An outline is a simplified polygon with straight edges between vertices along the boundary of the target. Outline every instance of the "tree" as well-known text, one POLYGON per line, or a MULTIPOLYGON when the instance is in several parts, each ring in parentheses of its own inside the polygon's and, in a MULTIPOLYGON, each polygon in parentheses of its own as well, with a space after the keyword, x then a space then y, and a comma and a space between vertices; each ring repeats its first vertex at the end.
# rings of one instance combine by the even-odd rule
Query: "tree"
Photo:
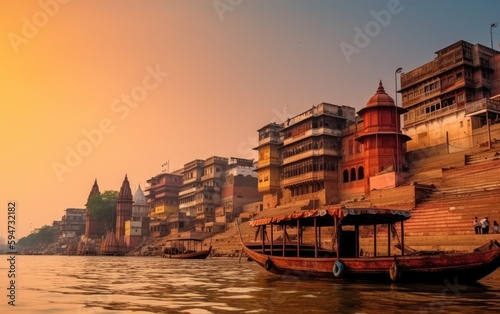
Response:
POLYGON ((108 190, 101 194, 97 194, 90 197, 86 205, 87 208, 89 208, 89 213, 92 218, 95 219, 101 220, 104 224, 108 232, 109 231, 115 229, 116 219, 116 207, 118 195, 117 191, 108 190))
POLYGON ((18 245, 22 247, 30 247, 46 245, 54 242, 55 230, 50 226, 46 225, 42 227, 37 231, 27 236, 22 238, 18 241, 18 245))

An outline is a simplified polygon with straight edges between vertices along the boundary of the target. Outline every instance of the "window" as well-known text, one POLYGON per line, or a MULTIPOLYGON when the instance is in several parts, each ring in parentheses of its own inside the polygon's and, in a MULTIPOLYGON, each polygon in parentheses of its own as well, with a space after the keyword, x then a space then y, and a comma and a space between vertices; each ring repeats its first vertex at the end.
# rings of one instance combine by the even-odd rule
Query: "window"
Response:
POLYGON ((358 169, 358 179, 364 179, 364 170, 363 166, 360 166, 358 169))
POLYGON ((343 182, 345 183, 349 182, 349 174, 348 170, 344 170, 343 173, 343 182))
POLYGON ((355 181, 356 179, 356 170, 357 169, 353 168, 351 170, 351 181, 355 181))

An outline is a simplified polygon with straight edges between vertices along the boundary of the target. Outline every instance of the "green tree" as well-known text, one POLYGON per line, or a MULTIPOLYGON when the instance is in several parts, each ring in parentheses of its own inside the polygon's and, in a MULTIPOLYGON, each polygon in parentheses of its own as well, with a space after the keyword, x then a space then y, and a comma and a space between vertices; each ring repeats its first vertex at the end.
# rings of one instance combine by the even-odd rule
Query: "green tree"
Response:
POLYGON ((22 247, 30 247, 46 245, 54 242, 55 230, 50 226, 46 225, 42 227, 36 232, 32 233, 29 235, 20 239, 19 240, 18 245, 22 247))
POLYGON ((116 219, 116 207, 118 195, 117 191, 108 190, 100 194, 90 197, 86 205, 89 209, 89 213, 93 219, 97 219, 102 221, 106 227, 107 231, 115 229, 116 219))

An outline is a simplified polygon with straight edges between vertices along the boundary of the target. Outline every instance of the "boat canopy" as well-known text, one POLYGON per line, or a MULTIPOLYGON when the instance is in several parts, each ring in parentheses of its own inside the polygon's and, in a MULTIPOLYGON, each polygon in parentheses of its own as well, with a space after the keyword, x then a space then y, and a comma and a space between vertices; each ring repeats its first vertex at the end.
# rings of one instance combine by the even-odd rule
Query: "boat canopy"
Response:
POLYGON ((336 218, 340 219, 340 225, 372 225, 393 223, 408 220, 411 216, 410 210, 401 210, 374 208, 356 208, 334 207, 314 210, 303 211, 290 214, 258 219, 250 221, 251 226, 269 225, 271 224, 295 226, 300 219, 300 226, 314 226, 314 218, 316 218, 316 226, 334 226, 336 218))

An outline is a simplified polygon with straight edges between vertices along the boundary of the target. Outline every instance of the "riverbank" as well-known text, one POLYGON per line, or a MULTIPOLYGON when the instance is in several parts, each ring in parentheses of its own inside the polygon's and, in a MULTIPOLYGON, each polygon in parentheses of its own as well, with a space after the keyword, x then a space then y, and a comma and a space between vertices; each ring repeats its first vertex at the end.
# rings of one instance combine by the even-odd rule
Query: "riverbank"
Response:
MULTIPOLYGON (((500 234, 496 234, 478 235, 475 234, 471 235, 441 235, 437 236, 415 235, 410 235, 405 237, 405 246, 409 247, 416 250, 427 251, 442 251, 469 252, 482 245, 494 240, 500 241, 500 234)), ((241 244, 238 229, 235 223, 227 224, 226 231, 212 236, 206 235, 203 245, 207 246, 212 245, 212 257, 239 257, 241 253, 241 244)), ((167 239, 171 239, 173 237, 163 237, 161 238, 150 238, 141 246, 129 254, 133 256, 161 256, 167 239)), ((240 224, 243 241, 252 241, 256 240, 255 235, 256 228, 250 227, 249 222, 244 222, 240 224)), ((387 237, 382 236, 377 238, 377 251, 381 254, 387 253, 387 237)), ((373 247, 373 237, 364 237, 360 239, 361 246, 369 248, 373 247)), ((370 253, 370 249, 369 250, 364 252, 370 253)), ((305 233, 306 238, 308 233, 305 233)), ((398 242, 391 242, 395 244, 398 242)))

